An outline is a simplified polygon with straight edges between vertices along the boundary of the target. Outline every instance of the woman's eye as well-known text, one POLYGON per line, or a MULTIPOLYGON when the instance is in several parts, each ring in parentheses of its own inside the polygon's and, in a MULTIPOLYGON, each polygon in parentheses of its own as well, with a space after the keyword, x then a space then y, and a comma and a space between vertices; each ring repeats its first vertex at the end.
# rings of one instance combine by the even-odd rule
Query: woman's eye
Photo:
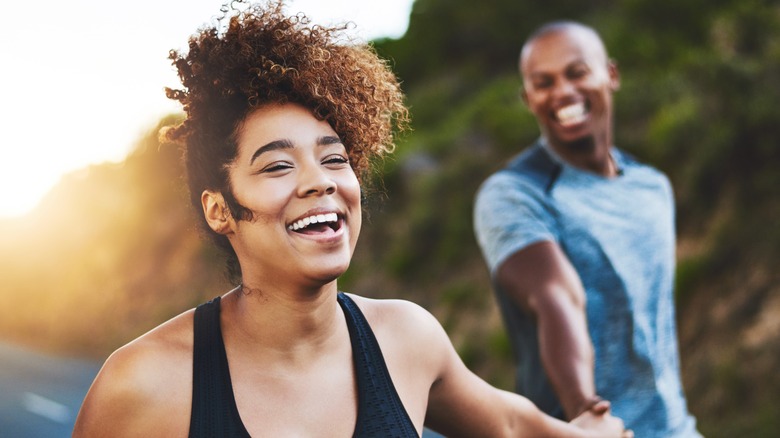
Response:
POLYGON ((291 164, 285 163, 273 163, 263 168, 260 172, 263 173, 271 173, 288 169, 292 168, 291 164))
POLYGON ((347 158, 343 156, 339 155, 332 155, 327 157, 323 160, 323 164, 338 165, 346 164, 349 162, 347 158))

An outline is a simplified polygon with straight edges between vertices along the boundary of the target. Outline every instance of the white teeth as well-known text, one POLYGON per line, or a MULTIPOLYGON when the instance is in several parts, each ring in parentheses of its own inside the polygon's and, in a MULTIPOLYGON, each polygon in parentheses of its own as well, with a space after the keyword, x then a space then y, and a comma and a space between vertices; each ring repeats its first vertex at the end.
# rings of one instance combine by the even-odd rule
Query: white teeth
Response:
POLYGON ((580 103, 569 105, 560 109, 556 112, 556 116, 559 122, 564 125, 569 125, 578 123, 582 122, 585 118, 586 114, 586 110, 584 104, 580 103))
POLYGON ((287 229, 294 231, 304 228, 309 225, 318 223, 337 222, 338 220, 338 215, 335 213, 329 213, 325 214, 321 214, 309 216, 295 222, 289 225, 287 229))

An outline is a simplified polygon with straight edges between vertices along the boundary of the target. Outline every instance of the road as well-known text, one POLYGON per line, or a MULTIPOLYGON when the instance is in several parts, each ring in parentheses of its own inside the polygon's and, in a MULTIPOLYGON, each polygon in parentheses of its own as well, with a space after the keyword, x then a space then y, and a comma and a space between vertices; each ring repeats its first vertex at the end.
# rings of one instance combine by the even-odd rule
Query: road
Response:
POLYGON ((97 362, 51 356, 43 354, 18 346, 0 343, 0 438, 61 438, 70 437, 78 410, 85 395, 100 366, 97 362))
MULTIPOLYGON (((21 347, 0 342, 0 438, 63 438, 70 437, 77 413, 85 395, 101 364, 97 362, 50 356, 21 347)), ((423 438, 442 438, 438 434, 426 429, 423 434, 423 438)))

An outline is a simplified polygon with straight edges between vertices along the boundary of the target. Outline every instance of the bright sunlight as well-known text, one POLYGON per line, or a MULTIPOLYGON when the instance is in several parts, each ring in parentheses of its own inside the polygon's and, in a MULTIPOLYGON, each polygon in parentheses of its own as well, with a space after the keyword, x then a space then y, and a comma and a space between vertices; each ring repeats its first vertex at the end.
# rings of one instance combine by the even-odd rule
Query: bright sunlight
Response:
MULTIPOLYGON (((44 0, 35 3, 35 13, 25 16, 35 18, 6 20, 4 38, 0 38, 0 50, 7 62, 0 71, 0 185, 6 189, 0 207, 0 217, 20 216, 33 209, 64 175, 95 163, 122 161, 134 143, 162 117, 180 109, 164 97, 164 86, 178 86, 178 81, 167 58, 169 49, 186 47, 186 36, 218 14, 224 0, 142 0, 122 3, 121 8, 98 6, 86 0, 44 0)), ((366 39, 381 37, 400 37, 406 29, 413 0, 288 0, 290 12, 304 11, 313 21, 325 24, 353 20, 355 36, 366 39)), ((6 17, 18 16, 10 9, 18 3, 8 3, 3 6, 6 17)))

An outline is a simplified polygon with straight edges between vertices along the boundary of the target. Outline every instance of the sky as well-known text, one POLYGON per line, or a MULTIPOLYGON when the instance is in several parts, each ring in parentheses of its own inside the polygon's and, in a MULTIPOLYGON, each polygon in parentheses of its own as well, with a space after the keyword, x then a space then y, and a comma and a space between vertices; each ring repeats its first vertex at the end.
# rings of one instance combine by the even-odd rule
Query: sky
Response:
MULTIPOLYGON (((137 0, 122 2, 99 2, 83 0, 41 0, 34 2, 7 2, 2 6, 4 22, 0 32, 0 186, 0 217, 20 216, 34 208, 42 197, 66 174, 93 164, 122 161, 138 139, 155 126, 161 117, 180 110, 177 104, 165 97, 163 87, 179 87, 178 79, 167 57, 169 50, 186 48, 187 37, 218 15, 223 0, 137 0)), ((355 24, 350 34, 365 41, 380 37, 401 37, 406 30, 413 0, 287 0, 287 12, 305 12, 313 22, 326 25, 351 21, 355 24)))

